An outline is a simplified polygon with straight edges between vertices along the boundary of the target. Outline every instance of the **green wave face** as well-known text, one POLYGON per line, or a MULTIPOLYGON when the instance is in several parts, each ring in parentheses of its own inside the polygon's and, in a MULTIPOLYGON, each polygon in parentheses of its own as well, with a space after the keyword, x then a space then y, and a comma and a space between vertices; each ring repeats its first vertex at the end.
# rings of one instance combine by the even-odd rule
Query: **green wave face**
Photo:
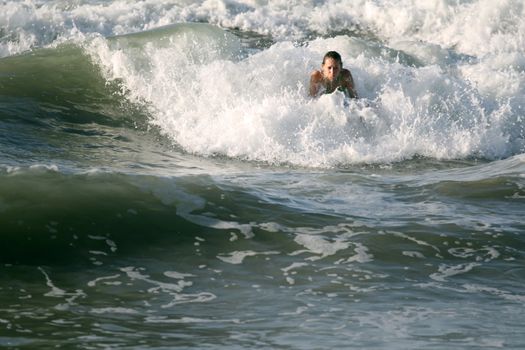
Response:
POLYGON ((7 116, 28 121, 42 119, 46 120, 55 119, 81 124, 94 122, 107 125, 116 126, 129 121, 122 117, 123 98, 118 93, 117 86, 109 84, 102 76, 99 68, 94 64, 81 47, 71 44, 67 44, 54 48, 40 49, 23 55, 4 58, 0 60, 0 98, 5 102, 0 105, 0 113, 7 116))
POLYGON ((93 37, 78 43, 71 42, 52 48, 44 48, 20 55, 0 59, 0 143, 4 151, 1 157, 7 164, 16 166, 22 162, 56 163, 98 167, 128 163, 158 157, 152 153, 164 153, 170 146, 170 141, 158 142, 159 134, 149 125, 150 107, 147 100, 134 98, 128 81, 147 80, 155 63, 150 52, 158 53, 168 46, 170 51, 187 53, 183 56, 195 64, 226 58, 234 58, 240 52, 238 39, 233 35, 213 26, 205 24, 179 24, 143 32, 107 38, 93 37), (116 76, 107 72, 112 70, 100 58, 108 53, 117 55, 123 53, 129 66, 126 75, 116 76))
POLYGON ((202 232, 207 229, 190 222, 179 213, 188 203, 176 196, 168 201, 157 194, 168 191, 183 192, 183 184, 179 190, 178 181, 145 176, 139 177, 114 174, 89 174, 79 175, 63 174, 56 171, 34 169, 0 175, 0 221, 2 225, 2 234, 0 234, 0 261, 7 263, 38 264, 65 264, 69 262, 88 263, 90 254, 94 251, 99 251, 109 258, 139 252, 143 249, 169 241, 173 244, 178 245, 192 239, 196 232, 202 232))
MULTIPOLYGON (((73 43, 63 44, 53 48, 44 48, 20 55, 0 59, 0 99, 7 103, 0 104, 0 114, 12 115, 29 110, 36 114, 65 115, 71 120, 82 122, 100 121, 110 123, 108 119, 117 120, 122 114, 123 104, 130 104, 125 98, 126 87, 121 85, 122 79, 107 79, 103 69, 87 48, 94 40, 88 40, 82 43, 73 43), (30 108, 32 104, 38 105, 30 108)), ((141 74, 147 74, 152 62, 148 52, 153 49, 157 50, 167 47, 176 47, 185 51, 187 56, 196 63, 224 58, 232 58, 240 53, 239 41, 235 36, 216 27, 205 24, 177 24, 137 33, 115 36, 105 39, 110 50, 126 52, 129 59, 141 74)))
POLYGON ((157 48, 173 47, 174 46, 184 47, 186 54, 195 57, 203 56, 214 59, 223 58, 231 58, 238 54, 240 49, 240 44, 239 40, 236 36, 213 25, 201 23, 182 23, 178 24, 168 25, 145 31, 109 37, 108 40, 112 47, 121 49, 132 48, 138 48, 143 49, 147 45, 157 48), (204 48, 214 48, 213 56, 202 49, 204 48))
POLYGON ((80 47, 72 44, 67 44, 54 48, 40 49, 21 55, 4 58, 0 60, 1 94, 5 95, 35 98, 45 102, 53 102, 59 100, 61 95, 72 102, 83 102, 87 96, 96 99, 102 99, 105 82, 96 66, 91 63, 80 47))

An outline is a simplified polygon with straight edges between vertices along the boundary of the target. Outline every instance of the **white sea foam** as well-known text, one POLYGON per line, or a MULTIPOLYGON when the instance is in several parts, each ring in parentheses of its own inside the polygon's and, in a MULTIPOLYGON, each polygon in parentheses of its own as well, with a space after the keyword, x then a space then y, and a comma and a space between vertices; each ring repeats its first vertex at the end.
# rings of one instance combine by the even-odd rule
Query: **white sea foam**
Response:
POLYGON ((430 276, 433 280, 441 282, 445 282, 450 277, 470 272, 472 270, 476 267, 482 265, 478 263, 467 263, 465 264, 451 265, 441 264, 438 269, 439 271, 432 274, 430 276))
POLYGON ((119 307, 108 307, 104 308, 95 308, 91 309, 91 313, 98 314, 136 314, 140 313, 136 310, 131 308, 119 307))
POLYGON ((144 101, 151 107, 153 123, 174 142, 189 152, 204 155, 218 154, 250 160, 293 164, 312 167, 329 167, 343 163, 397 161, 417 155, 447 159, 482 155, 489 158, 504 157, 523 147, 523 137, 512 130, 518 119, 510 100, 498 100, 496 96, 485 96, 462 76, 436 65, 417 68, 400 64, 387 57, 372 56, 374 48, 364 48, 361 40, 341 37, 314 40, 306 47, 298 47, 290 42, 281 42, 241 60, 235 59, 236 51, 229 51, 231 57, 225 59, 223 50, 213 58, 216 48, 204 53, 205 61, 195 62, 187 57, 197 56, 199 48, 184 45, 178 48, 146 49, 150 65, 149 70, 135 67, 134 57, 122 51, 111 51, 101 63, 124 82, 130 96, 137 101, 144 101), (315 68, 327 48, 337 49, 347 58, 363 100, 351 101, 347 107, 342 95, 334 94, 311 100, 307 97, 308 73, 315 68))
POLYGON ((187 277, 194 277, 196 276, 192 274, 182 273, 175 271, 165 271, 164 274, 166 276, 175 279, 183 279, 187 277))
POLYGON ((173 142, 188 152, 207 156, 216 154, 250 160, 314 167, 330 167, 348 163, 396 161, 420 155, 442 159, 471 157, 504 158, 524 151, 525 66, 524 7, 522 2, 509 0, 496 3, 482 0, 451 4, 436 0, 416 4, 412 1, 320 1, 291 4, 287 1, 179 1, 167 3, 150 0, 137 3, 123 0, 104 3, 90 1, 66 5, 57 1, 6 2, 0 5, 0 19, 4 34, 0 41, 0 55, 10 55, 36 46, 55 45, 68 39, 80 42, 99 65, 109 80, 119 80, 129 100, 147 105, 151 112, 151 121, 173 142), (334 94, 311 101, 307 96, 308 74, 318 67, 323 54, 330 49, 338 50, 353 73, 361 100, 345 103, 340 95, 334 94), (140 39, 132 36, 109 39, 104 37, 148 30, 164 25, 196 21, 270 35, 276 43, 269 48, 240 53, 241 43, 233 35, 208 25, 181 25, 168 35, 159 33, 140 39), (332 38, 304 39, 325 34, 332 38), (355 34, 334 36, 346 30, 355 34))
POLYGON ((117 0, 109 2, 91 1, 66 2, 59 0, 26 0, 22 1, 5 1, 0 4, 0 23, 4 29, 2 52, 9 52, 8 47, 16 50, 16 44, 20 45, 19 50, 33 46, 40 46, 72 35, 76 32, 89 33, 99 33, 105 36, 142 31, 173 23, 192 22, 207 22, 215 25, 272 35, 277 40, 287 40, 300 38, 314 34, 327 34, 338 31, 349 30, 370 32, 381 39, 392 43, 407 40, 414 42, 431 44, 435 48, 453 48, 461 53, 476 56, 505 52, 520 52, 525 45, 525 37, 519 34, 525 31, 525 8, 522 1, 516 0, 495 1, 483 0, 463 2, 445 2, 441 0, 429 0, 422 2, 415 2, 411 0, 379 1, 362 0, 358 1, 340 0, 290 2, 285 0, 269 1, 239 0, 194 1, 182 0, 166 2, 154 0, 146 0, 138 2, 127 0, 117 0))
POLYGON ((136 281, 153 285, 146 291, 153 294, 164 294, 169 296, 172 300, 160 306, 163 308, 169 308, 179 304, 192 303, 201 303, 208 302, 215 299, 217 297, 212 293, 208 292, 192 293, 191 294, 183 293, 183 289, 193 286, 193 282, 184 280, 183 277, 189 277, 192 275, 184 275, 167 271, 164 275, 169 278, 175 277, 178 283, 171 283, 159 281, 152 278, 148 275, 142 273, 143 268, 129 267, 121 268, 120 270, 125 273, 132 282, 136 281))
POLYGON ((55 305, 55 309, 60 310, 66 310, 71 306, 76 304, 76 299, 80 298, 84 298, 87 296, 82 289, 77 289, 73 292, 62 289, 56 286, 52 280, 49 275, 42 267, 37 267, 44 276, 46 280, 46 284, 51 290, 43 295, 49 297, 64 299, 65 303, 60 303, 55 305))
POLYGON ((227 263, 232 264, 242 264, 245 258, 248 257, 260 255, 271 255, 278 254, 278 252, 274 251, 261 252, 249 251, 236 251, 226 254, 222 254, 217 256, 217 258, 227 263))
POLYGON ((90 287, 95 287, 99 282, 108 280, 112 280, 116 279, 120 277, 120 274, 115 274, 115 275, 99 277, 95 279, 88 282, 87 285, 90 287))
POLYGON ((316 256, 310 257, 306 260, 316 260, 320 259, 336 254, 338 251, 348 249, 351 243, 344 239, 338 237, 332 241, 325 238, 321 236, 306 234, 297 234, 295 238, 295 242, 305 247, 307 251, 316 254, 316 256))
POLYGON ((164 323, 181 324, 204 323, 231 323, 238 324, 242 322, 238 319, 207 319, 191 317, 173 318, 169 318, 165 316, 150 316, 145 318, 145 323, 164 323))

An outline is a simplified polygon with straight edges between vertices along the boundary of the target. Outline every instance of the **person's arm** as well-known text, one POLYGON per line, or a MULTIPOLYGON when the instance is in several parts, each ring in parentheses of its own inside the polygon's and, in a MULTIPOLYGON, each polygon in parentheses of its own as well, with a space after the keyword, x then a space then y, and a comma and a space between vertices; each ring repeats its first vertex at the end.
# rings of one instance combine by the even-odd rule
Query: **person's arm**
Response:
POLYGON ((321 86, 322 78, 322 73, 316 70, 311 75, 310 79, 309 94, 312 97, 316 97, 318 94, 321 86))
POLYGON ((350 71, 349 70, 345 70, 345 74, 343 82, 344 86, 344 87, 348 92, 351 98, 358 98, 357 91, 356 92, 354 81, 350 71))

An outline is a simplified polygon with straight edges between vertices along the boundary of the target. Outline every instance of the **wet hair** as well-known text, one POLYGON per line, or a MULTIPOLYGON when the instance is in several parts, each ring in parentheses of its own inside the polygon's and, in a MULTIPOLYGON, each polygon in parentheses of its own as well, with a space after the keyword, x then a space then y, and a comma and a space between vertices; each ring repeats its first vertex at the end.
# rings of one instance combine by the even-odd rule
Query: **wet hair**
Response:
POLYGON ((329 51, 324 55, 322 63, 324 66, 325 61, 327 58, 331 58, 338 62, 341 66, 342 68, 342 60, 341 56, 338 52, 334 51, 329 51))

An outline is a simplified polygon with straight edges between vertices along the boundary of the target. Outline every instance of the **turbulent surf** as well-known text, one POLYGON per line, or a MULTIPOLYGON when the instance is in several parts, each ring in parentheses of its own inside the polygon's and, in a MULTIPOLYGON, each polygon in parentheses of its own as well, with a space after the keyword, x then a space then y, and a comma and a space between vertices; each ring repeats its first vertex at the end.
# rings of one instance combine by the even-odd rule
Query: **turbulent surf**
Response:
POLYGON ((0 2, 0 348, 71 347, 85 349, 247 348, 276 349, 438 349, 523 348, 524 292, 525 125, 525 6, 519 1, 357 1, 106 1, 29 0, 0 2), (309 76, 329 50, 337 50, 354 78, 360 99, 348 100, 338 92, 315 99, 308 97, 309 76))

